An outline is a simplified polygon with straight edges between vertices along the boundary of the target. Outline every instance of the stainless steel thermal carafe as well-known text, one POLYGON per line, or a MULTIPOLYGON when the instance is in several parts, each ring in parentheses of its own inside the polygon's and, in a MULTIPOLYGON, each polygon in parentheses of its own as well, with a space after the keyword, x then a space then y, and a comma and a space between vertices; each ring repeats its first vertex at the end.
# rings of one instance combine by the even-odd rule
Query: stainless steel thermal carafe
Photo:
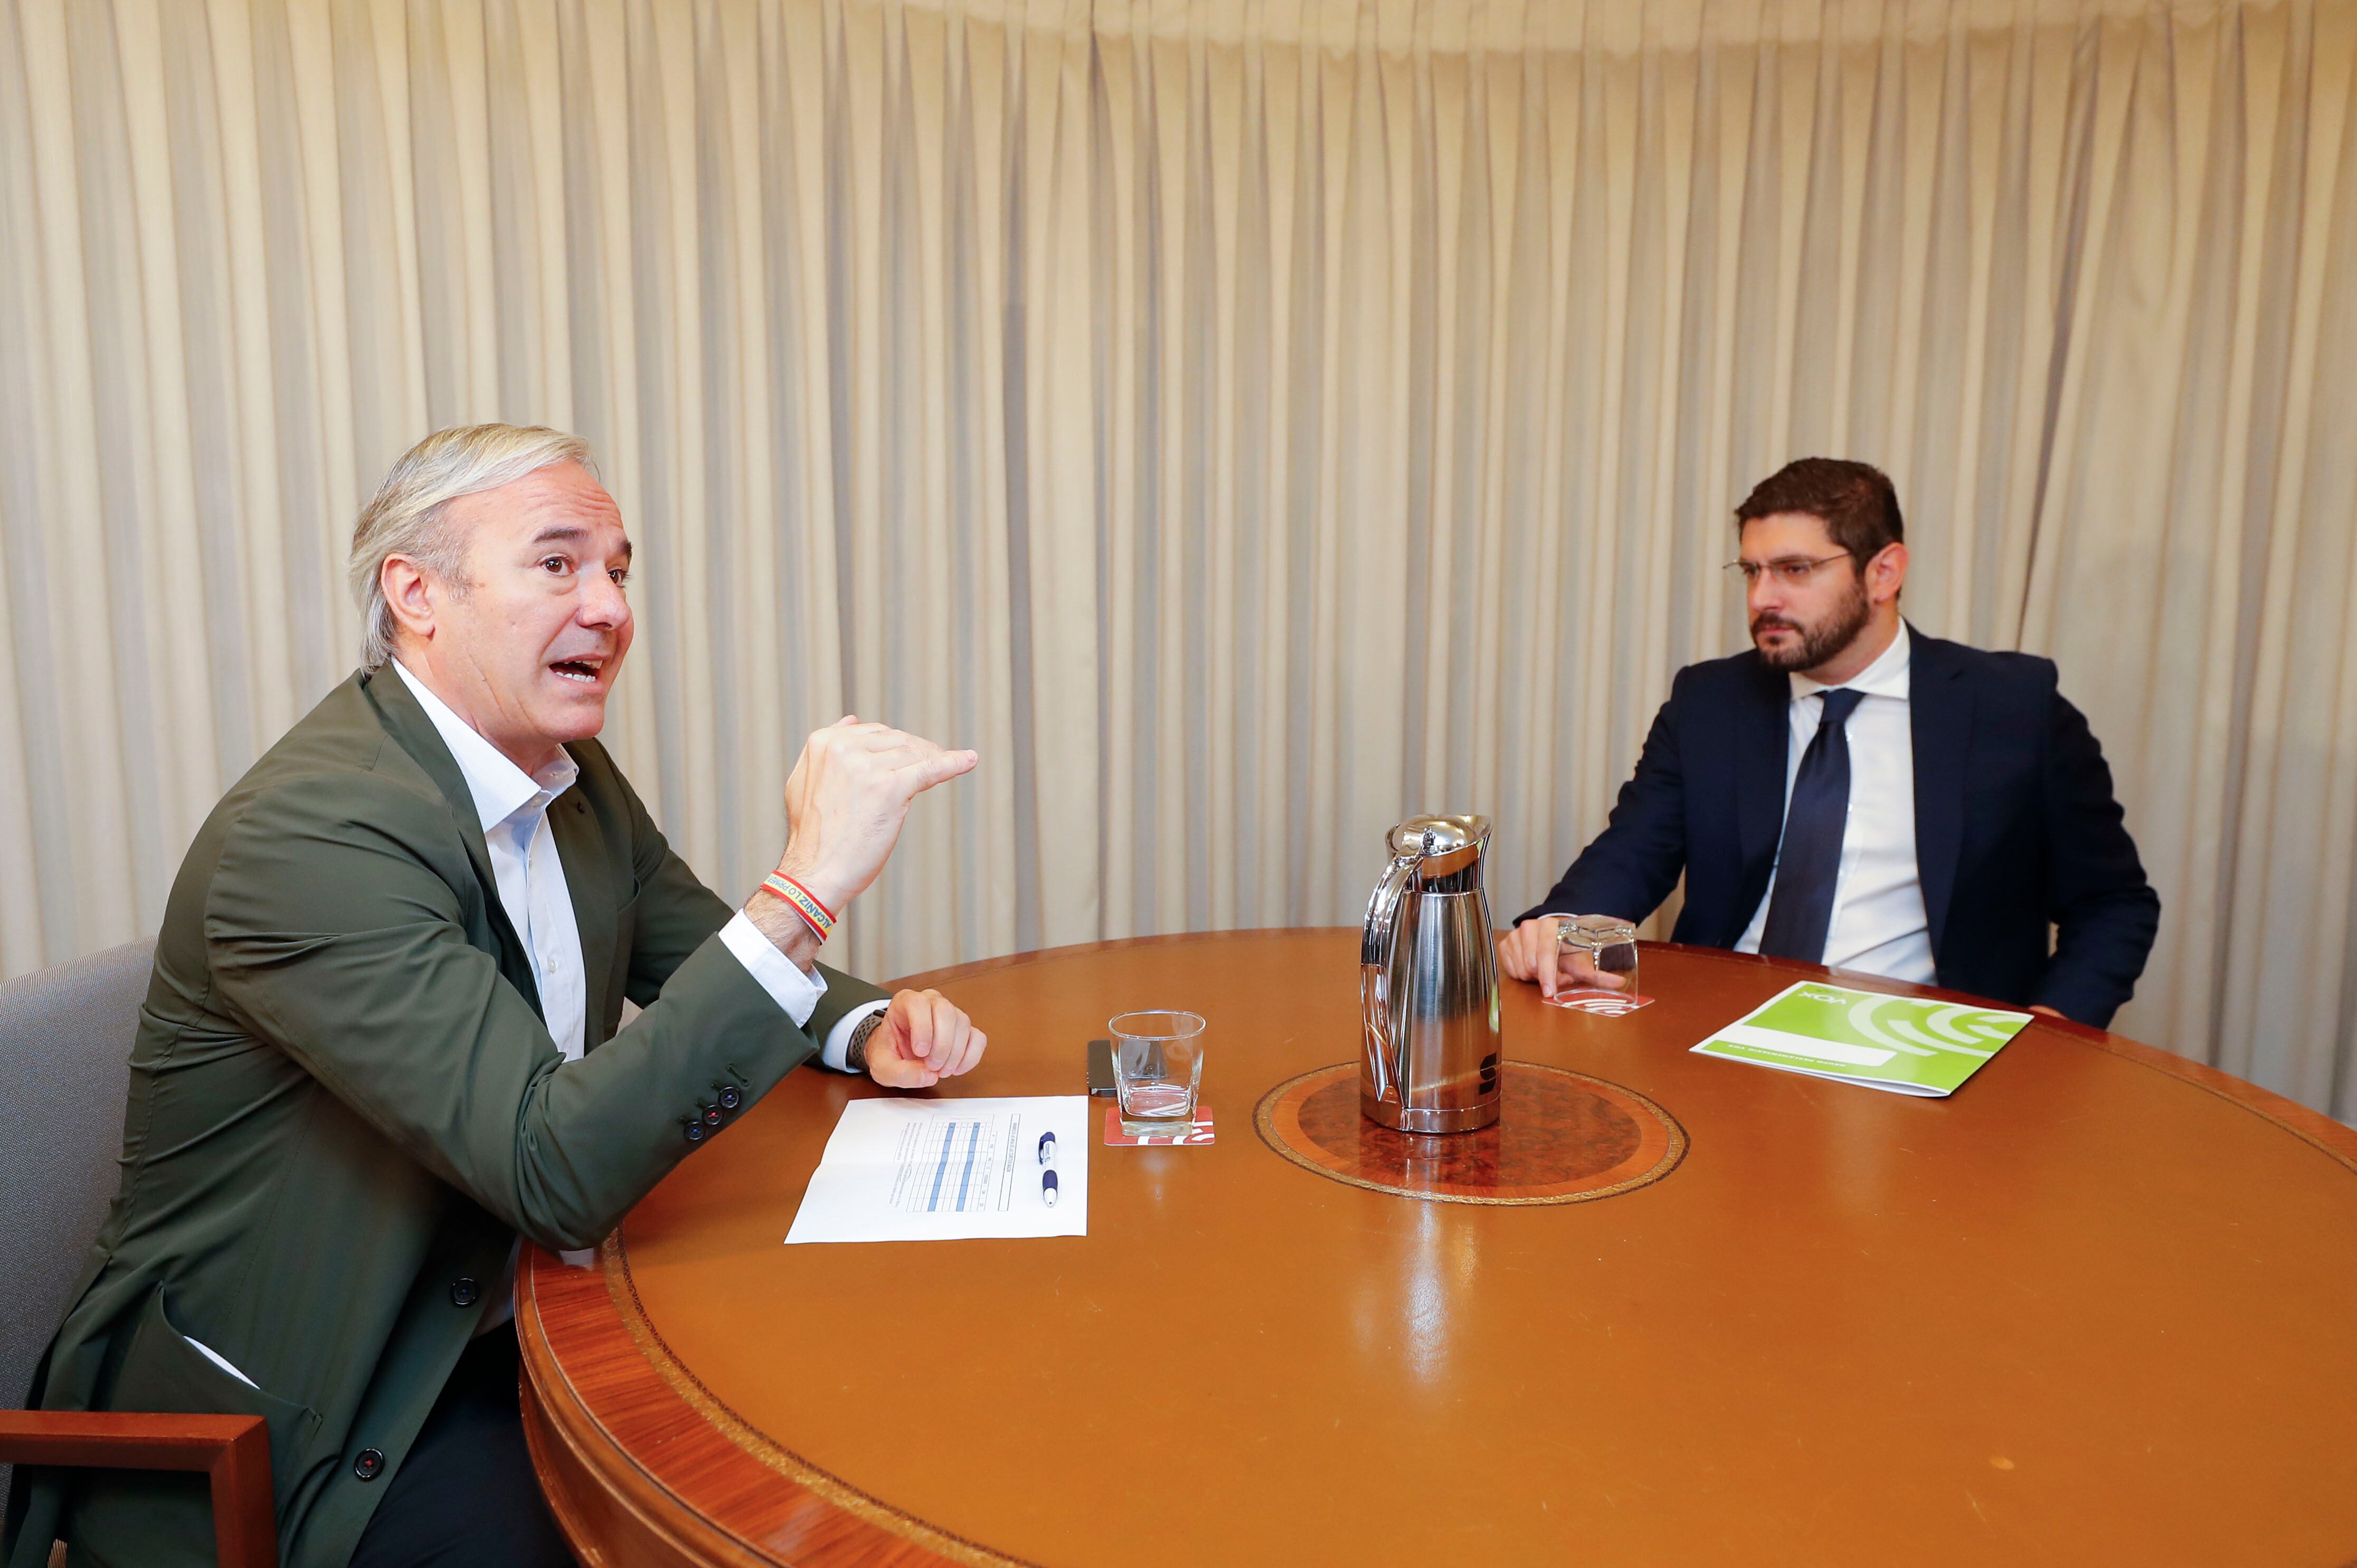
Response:
POLYGON ((1361 1093, 1363 1112, 1380 1124, 1406 1132, 1440 1133, 1469 1131, 1493 1124, 1500 1113, 1501 1044, 1495 950, 1482 873, 1491 824, 1479 816, 1420 816, 1392 829, 1388 841, 1393 858, 1371 897, 1362 935, 1362 1049, 1361 1093))

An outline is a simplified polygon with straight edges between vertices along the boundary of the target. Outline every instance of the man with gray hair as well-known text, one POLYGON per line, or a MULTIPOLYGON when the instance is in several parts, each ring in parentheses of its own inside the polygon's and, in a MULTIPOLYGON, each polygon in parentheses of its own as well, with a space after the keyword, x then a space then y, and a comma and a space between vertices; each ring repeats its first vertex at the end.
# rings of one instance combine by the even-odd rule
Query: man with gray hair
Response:
MULTIPOLYGON (((565 1564, 572 1558, 538 1491, 521 1434, 511 1283, 519 1235, 553 1249, 591 1248, 674 1165, 807 1059, 911 1088, 970 1069, 986 1042, 937 992, 883 993, 816 962, 835 918, 879 875, 916 794, 973 768, 975 756, 848 717, 811 736, 785 787, 783 855, 739 912, 696 881, 595 737, 632 634, 629 538, 580 439, 547 430, 487 424, 433 435, 397 462, 355 529, 351 579, 364 616, 364 666, 285 735, 217 805, 188 854, 170 895, 134 1052, 121 1191, 27 1402, 34 1408, 255 1413, 268 1422, 282 1561, 294 1568, 565 1564)), ((205 1477, 100 1471, 68 1487, 60 1472, 23 1468, 6 1516, 8 1568, 39 1568, 61 1534, 81 1563, 132 1568, 210 1562, 205 1477)))

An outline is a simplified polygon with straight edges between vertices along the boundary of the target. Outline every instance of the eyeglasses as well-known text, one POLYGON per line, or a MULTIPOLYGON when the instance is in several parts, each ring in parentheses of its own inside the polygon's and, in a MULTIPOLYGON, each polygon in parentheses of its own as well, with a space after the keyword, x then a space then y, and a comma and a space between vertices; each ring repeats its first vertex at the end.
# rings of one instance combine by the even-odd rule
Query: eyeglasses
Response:
POLYGON ((1738 560, 1727 564, 1726 570, 1739 573, 1748 587, 1756 585, 1763 572, 1772 573, 1779 583, 1795 588, 1804 587, 1816 571, 1834 562, 1851 558, 1844 552, 1818 558, 1786 557, 1766 563, 1738 560))

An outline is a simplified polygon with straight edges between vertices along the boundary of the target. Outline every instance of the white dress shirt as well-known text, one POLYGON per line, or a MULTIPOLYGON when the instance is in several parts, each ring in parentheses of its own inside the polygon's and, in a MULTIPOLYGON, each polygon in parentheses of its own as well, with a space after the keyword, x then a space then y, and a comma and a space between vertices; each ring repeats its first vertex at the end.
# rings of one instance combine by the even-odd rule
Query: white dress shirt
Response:
MULTIPOLYGON (((1835 896, 1822 962, 1900 980, 1929 983, 1936 976, 1916 857, 1909 631, 1902 620, 1891 645, 1864 671, 1843 685, 1865 695, 1845 725, 1851 762, 1851 783, 1835 896)), ((1792 672, 1786 779, 1787 804, 1803 755, 1820 725, 1826 686, 1792 672)), ((1773 879, 1736 950, 1757 953, 1773 896, 1773 879)))

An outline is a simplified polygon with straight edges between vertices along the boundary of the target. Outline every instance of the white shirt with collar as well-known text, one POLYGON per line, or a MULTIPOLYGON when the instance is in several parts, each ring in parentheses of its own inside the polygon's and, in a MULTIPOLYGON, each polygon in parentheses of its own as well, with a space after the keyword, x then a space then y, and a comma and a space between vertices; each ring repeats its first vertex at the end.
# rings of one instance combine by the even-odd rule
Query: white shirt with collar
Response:
MULTIPOLYGON (((1835 896, 1822 961, 1827 965, 1929 984, 1936 973, 1916 855, 1910 632, 1902 619, 1890 646, 1858 675, 1841 685, 1865 694, 1845 725, 1851 762, 1851 783, 1835 896)), ((1826 686, 1798 673, 1792 673, 1786 783, 1787 804, 1803 755, 1820 725, 1826 686)), ((1773 879, 1735 950, 1757 953, 1773 896, 1773 879)))
MULTIPOLYGON (((468 785, 490 857, 500 901, 533 966, 547 1029, 566 1062, 580 1059, 586 1048, 587 983, 577 925, 546 810, 577 779, 578 766, 565 753, 536 776, 525 774, 396 660, 391 663, 420 703, 455 758, 468 785)), ((823 977, 800 970, 739 910, 719 933, 724 943, 798 1026, 805 1025, 824 990, 823 977)), ((860 1020, 889 1004, 879 1001, 852 1011, 834 1025, 822 1048, 821 1060, 827 1068, 845 1071, 849 1037, 860 1020)))

